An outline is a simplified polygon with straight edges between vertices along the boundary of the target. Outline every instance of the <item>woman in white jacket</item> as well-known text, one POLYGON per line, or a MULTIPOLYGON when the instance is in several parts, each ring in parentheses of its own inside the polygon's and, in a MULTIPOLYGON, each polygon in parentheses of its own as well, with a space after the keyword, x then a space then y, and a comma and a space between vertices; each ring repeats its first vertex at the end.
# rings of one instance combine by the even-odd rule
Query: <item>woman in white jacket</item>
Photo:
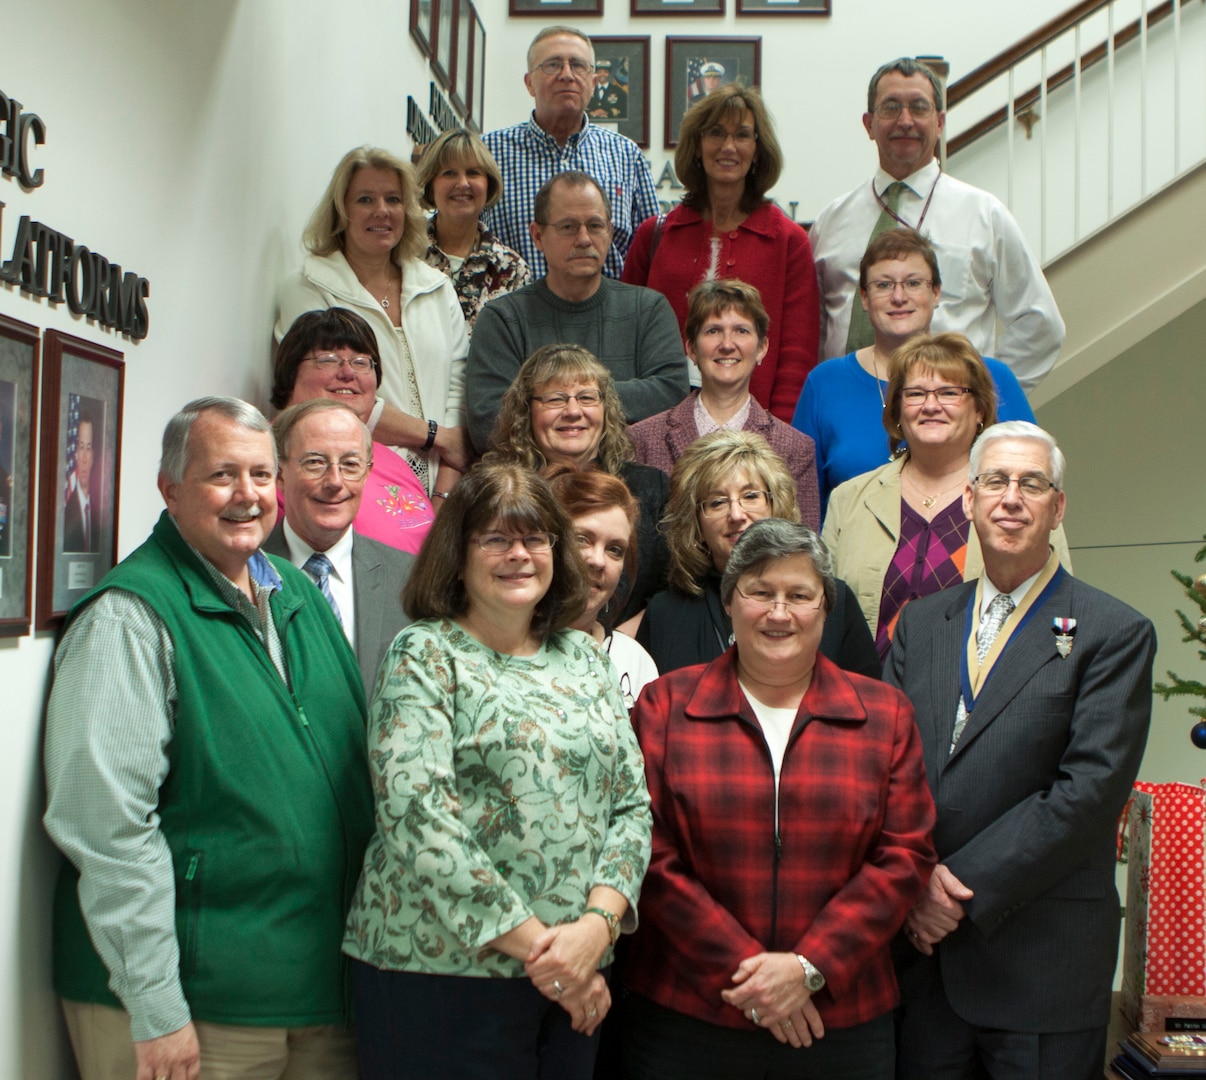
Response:
POLYGON ((444 499, 469 461, 464 431, 464 369, 469 341, 457 296, 447 277, 425 264, 426 230, 411 166, 386 150, 365 146, 350 151, 340 162, 302 237, 308 253, 300 270, 282 282, 275 335, 279 342, 296 317, 308 311, 337 306, 353 309, 371 324, 380 347, 382 366, 381 395, 370 421, 375 440, 393 447, 408 459, 432 496, 444 499))

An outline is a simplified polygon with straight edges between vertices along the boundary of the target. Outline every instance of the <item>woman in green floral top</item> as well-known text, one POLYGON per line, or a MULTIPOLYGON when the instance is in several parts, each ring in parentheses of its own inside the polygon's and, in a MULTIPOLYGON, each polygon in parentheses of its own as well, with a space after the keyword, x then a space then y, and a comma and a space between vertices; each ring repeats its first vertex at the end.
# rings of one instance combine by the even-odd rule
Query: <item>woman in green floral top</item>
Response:
POLYGON ((604 974, 619 932, 636 928, 635 905, 650 853, 651 819, 641 757, 609 658, 587 634, 569 628, 586 601, 586 575, 570 523, 543 479, 517 465, 480 465, 464 478, 439 515, 403 592, 404 607, 416 621, 397 636, 381 667, 371 708, 368 737, 377 819, 350 914, 344 949, 354 959, 352 981, 363 1080, 411 1076, 587 1078, 592 1074, 597 1028, 612 1002, 604 974))

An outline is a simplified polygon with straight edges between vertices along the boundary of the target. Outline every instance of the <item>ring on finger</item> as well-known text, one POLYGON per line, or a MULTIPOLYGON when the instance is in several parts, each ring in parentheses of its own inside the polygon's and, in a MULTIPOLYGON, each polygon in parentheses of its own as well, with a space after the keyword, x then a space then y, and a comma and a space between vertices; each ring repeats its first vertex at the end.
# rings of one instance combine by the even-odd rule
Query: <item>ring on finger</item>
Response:
POLYGON ((793 1030, 793 1023, 788 1019, 781 1022, 782 1029, 786 1031, 793 1030))
POLYGON ((754 1024, 760 1026, 761 1022, 758 1012, 756 1008, 751 1008, 750 1014, 750 1018, 754 1024))
POLYGON ((588 1019, 593 1019, 598 1016, 598 1012, 597 1008, 592 1007, 587 1013, 588 1019))
POLYGON ((554 980, 553 987, 557 998, 560 998, 564 992, 564 987, 560 984, 559 980, 554 980))

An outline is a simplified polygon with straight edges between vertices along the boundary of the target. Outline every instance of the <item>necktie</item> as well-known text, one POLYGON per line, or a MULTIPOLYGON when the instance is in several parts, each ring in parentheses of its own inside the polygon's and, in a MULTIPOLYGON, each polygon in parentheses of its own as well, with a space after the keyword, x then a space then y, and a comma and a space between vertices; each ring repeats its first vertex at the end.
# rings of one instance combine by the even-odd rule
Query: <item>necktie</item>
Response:
MULTIPOLYGON (((860 298, 857 291, 851 301, 851 314, 846 347, 848 353, 874 343, 874 332, 867 313, 862 307, 860 298)), ((883 201, 890 210, 882 210, 868 238, 867 245, 883 232, 895 227, 899 224, 893 215, 898 211, 901 195, 907 186, 902 181, 896 181, 888 185, 883 194, 883 201)))
MULTIPOLYGON (((977 661, 982 664, 1005 622, 1016 606, 1009 594, 999 593, 992 601, 977 633, 977 661)), ((967 723, 968 715, 962 696, 959 701, 951 743, 951 751, 953 751, 967 723)))
POLYGON ((342 618, 340 610, 330 589, 329 580, 332 569, 332 564, 326 555, 321 553, 314 553, 309 557, 304 565, 305 570, 315 577, 317 586, 329 605, 342 626, 342 618))

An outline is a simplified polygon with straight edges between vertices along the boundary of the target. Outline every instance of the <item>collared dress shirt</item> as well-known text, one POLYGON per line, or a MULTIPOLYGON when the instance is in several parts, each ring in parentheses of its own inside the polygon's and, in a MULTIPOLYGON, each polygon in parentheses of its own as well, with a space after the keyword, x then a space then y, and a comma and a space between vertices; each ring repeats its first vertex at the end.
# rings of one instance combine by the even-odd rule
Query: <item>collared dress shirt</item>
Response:
POLYGON ((611 249, 604 264, 604 274, 617 279, 621 274, 624 256, 639 223, 658 213, 659 203, 649 166, 634 141, 612 130, 591 124, 584 114, 583 126, 561 145, 537 124, 534 112, 527 122, 484 134, 483 139, 500 168, 504 181, 502 198, 484 214, 485 224, 502 243, 520 252, 535 279, 544 277, 548 265, 529 234, 536 196, 543 183, 562 171, 575 170, 585 172, 597 181, 610 200, 614 230, 611 249))
MULTIPOLYGON (((1065 336, 1065 326, 1041 268, 1011 213, 994 195, 940 172, 937 161, 933 161, 905 179, 898 209, 899 217, 931 240, 940 262, 942 295, 932 321, 932 333, 955 331, 966 335, 981 355, 992 355, 1009 365, 1025 390, 1033 390, 1054 365, 1065 336), (928 198, 929 206, 922 223, 921 216, 928 198)), ((809 234, 822 298, 821 346, 824 359, 845 355, 852 302, 857 303, 859 264, 881 209, 867 182, 831 203, 819 215, 809 234)), ((880 168, 874 176, 875 191, 883 192, 894 179, 880 168)))
MULTIPOLYGON (((356 647, 355 634, 355 594, 352 559, 353 530, 349 528, 337 542, 324 552, 332 566, 332 572, 328 576, 328 586, 339 610, 339 616, 344 633, 354 652, 356 647)), ((287 519, 283 523, 290 561, 317 583, 316 579, 304 566, 315 550, 300 537, 287 519)))

